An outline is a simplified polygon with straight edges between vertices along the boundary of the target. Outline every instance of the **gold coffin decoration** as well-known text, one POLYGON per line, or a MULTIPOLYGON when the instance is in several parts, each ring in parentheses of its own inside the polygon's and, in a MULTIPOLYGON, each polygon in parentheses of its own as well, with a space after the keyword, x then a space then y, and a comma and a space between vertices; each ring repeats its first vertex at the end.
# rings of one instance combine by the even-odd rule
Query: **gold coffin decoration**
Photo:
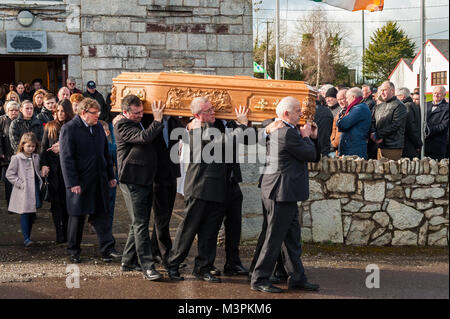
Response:
POLYGON ((120 104, 123 98, 130 93, 137 96, 143 101, 145 113, 151 113, 151 102, 161 100, 166 104, 164 114, 178 116, 188 117, 192 116, 189 106, 194 97, 207 96, 214 108, 217 119, 235 119, 235 109, 241 105, 251 107, 248 116, 249 120, 255 122, 261 122, 266 119, 276 117, 275 110, 278 103, 283 97, 292 96, 300 100, 303 116, 300 122, 312 121, 314 117, 316 94, 308 85, 300 81, 286 81, 258 79, 246 76, 221 76, 173 73, 139 73, 125 72, 113 79, 113 84, 111 98, 112 112, 121 112, 120 104))

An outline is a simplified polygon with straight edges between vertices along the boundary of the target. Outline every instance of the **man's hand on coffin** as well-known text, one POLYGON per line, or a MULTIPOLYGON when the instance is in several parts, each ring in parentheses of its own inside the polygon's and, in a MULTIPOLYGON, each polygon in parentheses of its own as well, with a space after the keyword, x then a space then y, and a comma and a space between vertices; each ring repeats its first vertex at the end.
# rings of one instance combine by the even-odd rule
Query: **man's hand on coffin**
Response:
POLYGON ((239 109, 235 109, 235 110, 237 121, 238 122, 243 125, 247 126, 248 124, 248 119, 247 115, 249 110, 249 108, 244 106, 239 106, 239 109))
POLYGON ((311 135, 312 129, 311 130, 311 125, 309 122, 304 125, 299 127, 299 129, 300 133, 303 138, 312 136, 311 135))
POLYGON ((122 114, 118 114, 117 117, 116 115, 112 122, 113 126, 120 120, 126 117, 121 113, 122 114))
POLYGON ((281 120, 277 120, 273 122, 266 126, 266 134, 268 135, 272 133, 274 131, 278 130, 280 128, 285 127, 285 123, 281 120))
POLYGON ((153 101, 151 106, 153 115, 155 121, 162 122, 163 116, 163 111, 165 107, 165 103, 164 105, 162 101, 153 101))

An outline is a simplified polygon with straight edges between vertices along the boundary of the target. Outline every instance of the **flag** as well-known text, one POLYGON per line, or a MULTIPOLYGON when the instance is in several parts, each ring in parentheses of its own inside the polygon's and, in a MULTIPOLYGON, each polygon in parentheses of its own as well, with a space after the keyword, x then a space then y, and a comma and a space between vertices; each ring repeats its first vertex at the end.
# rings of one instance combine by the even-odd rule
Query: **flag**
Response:
POLYGON ((284 68, 289 69, 289 67, 287 63, 283 60, 284 59, 280 57, 280 67, 284 68))
POLYGON ((260 66, 260 65, 255 62, 253 62, 254 69, 254 73, 265 73, 265 72, 264 68, 260 66))
POLYGON ((338 7, 347 10, 351 11, 366 10, 371 12, 376 11, 382 11, 384 4, 384 0, 313 0, 311 1, 326 3, 332 6, 338 7))

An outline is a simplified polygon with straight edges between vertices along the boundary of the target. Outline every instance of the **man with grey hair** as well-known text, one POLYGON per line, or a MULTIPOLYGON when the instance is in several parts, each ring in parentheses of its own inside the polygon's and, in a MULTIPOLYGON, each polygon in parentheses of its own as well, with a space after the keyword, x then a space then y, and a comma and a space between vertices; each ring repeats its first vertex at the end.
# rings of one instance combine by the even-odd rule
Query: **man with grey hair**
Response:
POLYGON ((425 142, 425 156, 435 159, 440 160, 448 156, 449 122, 449 104, 445 99, 446 91, 444 86, 436 86, 433 90, 433 100, 427 103, 427 126, 425 132, 426 137, 425 142))
POLYGON ((377 159, 385 158, 395 160, 399 160, 402 155, 404 144, 404 139, 406 120, 406 107, 395 95, 395 85, 389 81, 385 81, 379 88, 379 97, 382 102, 374 108, 370 138, 378 145, 377 159))
MULTIPOLYGON (((176 281, 185 280, 180 275, 179 271, 180 265, 186 258, 196 235, 198 236, 198 254, 195 260, 193 275, 202 280, 212 283, 217 283, 222 281, 211 273, 216 254, 216 246, 218 233, 224 217, 224 203, 226 199, 227 183, 227 164, 222 157, 216 159, 213 153, 217 147, 209 147, 217 145, 222 149, 225 138, 214 126, 215 118, 215 113, 212 103, 205 97, 197 97, 191 103, 191 111, 195 119, 188 125, 190 140, 190 161, 186 172, 184 190, 184 196, 186 207, 186 215, 177 230, 173 246, 169 256, 167 265, 169 278, 176 281), (204 152, 205 148, 210 148, 210 152, 204 152)), ((246 129, 248 122, 247 114, 249 109, 240 107, 236 113, 236 117, 241 129, 246 129)))
MULTIPOLYGON (((348 89, 342 89, 338 91, 337 98, 339 104, 341 108, 341 111, 334 117, 332 131, 330 139, 331 145, 331 150, 334 154, 334 156, 338 154, 338 150, 340 141, 341 131, 340 133, 337 127, 337 120, 344 115, 346 110, 348 106, 348 104, 346 96, 348 89)), ((319 132, 320 134, 320 129, 319 132)))
POLYGON ((421 134, 420 130, 421 122, 420 106, 416 105, 413 101, 409 89, 405 87, 403 87, 396 90, 396 95, 399 100, 403 102, 406 108, 407 116, 406 114, 405 137, 405 141, 403 150, 402 157, 406 157, 412 159, 416 157, 420 158, 420 148, 422 147, 421 134))
POLYGON ((320 154, 317 147, 317 125, 308 123, 301 127, 297 128, 297 124, 302 114, 299 101, 292 97, 285 97, 279 102, 276 111, 278 117, 285 125, 275 131, 270 132, 267 147, 269 149, 264 172, 261 177, 260 182, 263 206, 267 225, 263 243, 254 268, 251 279, 251 289, 258 291, 272 293, 281 293, 281 289, 272 285, 270 278, 280 253, 282 253, 284 266, 289 275, 288 282, 288 289, 314 291, 319 290, 319 285, 308 283, 301 259, 301 240, 297 201, 307 200, 309 196, 309 187, 307 161, 320 161, 320 154))
POLYGON ((373 107, 376 105, 376 104, 373 98, 372 91, 370 86, 366 84, 362 84, 361 89, 363 94, 363 98, 362 102, 366 104, 372 112, 373 107))
POLYGON ((62 87, 58 92, 57 98, 58 96, 58 101, 60 101, 64 99, 70 99, 70 90, 66 87, 62 87))
POLYGON ((82 91, 77 88, 76 87, 76 81, 74 77, 68 77, 66 81, 66 84, 70 92, 70 95, 77 93, 82 94, 82 91))
POLYGON ((346 93, 347 107, 345 112, 341 113, 340 117, 337 121, 338 130, 342 133, 338 149, 340 156, 347 155, 356 155, 367 160, 367 141, 371 123, 371 113, 369 108, 366 104, 362 102, 363 98, 363 94, 361 89, 357 87, 349 89, 346 93))

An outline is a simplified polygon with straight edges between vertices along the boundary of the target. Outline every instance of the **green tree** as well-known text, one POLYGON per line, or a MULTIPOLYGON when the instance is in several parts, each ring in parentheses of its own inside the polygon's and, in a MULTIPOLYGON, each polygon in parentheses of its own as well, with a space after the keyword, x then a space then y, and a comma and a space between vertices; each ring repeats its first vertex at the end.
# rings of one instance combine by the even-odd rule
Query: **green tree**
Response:
POLYGON ((376 30, 371 38, 371 42, 365 51, 363 61, 363 71, 366 78, 376 80, 378 84, 386 80, 401 58, 410 58, 414 57, 415 45, 405 34, 403 30, 398 27, 396 22, 387 22, 384 26, 376 30))

